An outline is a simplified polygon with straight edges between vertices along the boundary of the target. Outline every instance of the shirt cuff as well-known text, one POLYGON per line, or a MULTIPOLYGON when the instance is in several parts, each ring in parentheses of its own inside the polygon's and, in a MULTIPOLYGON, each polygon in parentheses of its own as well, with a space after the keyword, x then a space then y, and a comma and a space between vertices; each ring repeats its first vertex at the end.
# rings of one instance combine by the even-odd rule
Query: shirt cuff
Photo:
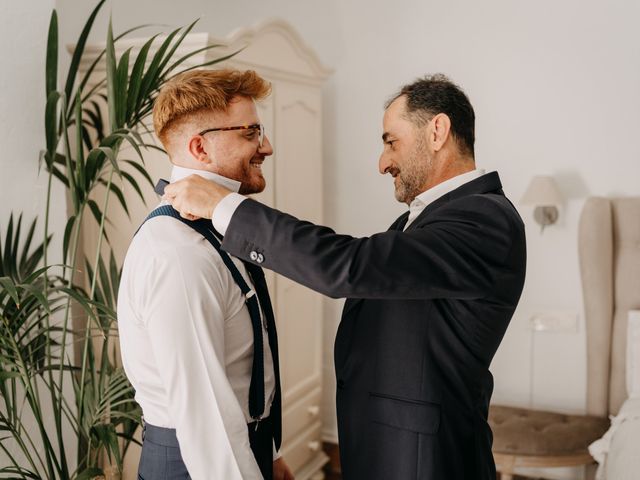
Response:
POLYGON ((247 198, 237 193, 230 193, 223 198, 218 204, 214 210, 212 216, 212 222, 213 226, 217 232, 224 236, 229 225, 232 217, 238 207, 247 198))
POLYGON ((275 442, 276 441, 273 441, 273 461, 275 461, 281 457, 283 455, 276 449, 275 442))

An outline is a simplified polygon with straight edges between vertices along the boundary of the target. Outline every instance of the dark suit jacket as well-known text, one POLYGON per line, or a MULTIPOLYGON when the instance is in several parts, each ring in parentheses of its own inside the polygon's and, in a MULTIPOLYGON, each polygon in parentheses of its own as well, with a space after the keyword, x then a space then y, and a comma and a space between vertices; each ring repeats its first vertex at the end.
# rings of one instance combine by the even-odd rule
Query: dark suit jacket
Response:
POLYGON ((343 475, 345 479, 388 480, 420 479, 439 480, 495 479, 496 473, 491 451, 492 435, 486 419, 494 382, 488 369, 519 300, 524 283, 526 256, 524 226, 516 210, 504 195, 497 172, 473 180, 431 203, 403 233, 407 213, 399 218, 388 231, 365 238, 354 238, 295 218, 250 200, 243 202, 234 214, 224 239, 223 249, 248 261, 251 252, 262 253, 264 266, 330 297, 348 297, 335 343, 338 425, 343 475))

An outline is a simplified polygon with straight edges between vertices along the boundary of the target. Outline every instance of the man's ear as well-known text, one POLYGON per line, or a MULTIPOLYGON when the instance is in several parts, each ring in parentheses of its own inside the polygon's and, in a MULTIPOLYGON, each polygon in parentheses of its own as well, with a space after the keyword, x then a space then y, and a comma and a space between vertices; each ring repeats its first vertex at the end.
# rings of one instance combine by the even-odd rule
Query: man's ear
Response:
POLYGON ((200 135, 193 135, 189 140, 187 145, 189 153, 193 159, 199 163, 206 164, 212 163, 206 150, 204 137, 200 135))
POLYGON ((429 142, 432 148, 436 152, 441 150, 449 138, 451 131, 451 121, 447 114, 440 113, 433 117, 431 124, 431 130, 428 137, 429 142))

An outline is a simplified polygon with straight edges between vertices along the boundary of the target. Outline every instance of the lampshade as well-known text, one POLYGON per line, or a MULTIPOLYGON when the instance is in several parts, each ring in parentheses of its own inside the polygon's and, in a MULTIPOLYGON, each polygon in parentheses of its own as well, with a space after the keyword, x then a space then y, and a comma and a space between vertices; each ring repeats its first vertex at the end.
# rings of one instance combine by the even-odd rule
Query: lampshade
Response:
POLYGON ((539 175, 532 178, 525 193, 519 202, 524 205, 539 206, 554 206, 558 207, 562 205, 563 201, 563 197, 559 190, 555 181, 551 176, 539 175))

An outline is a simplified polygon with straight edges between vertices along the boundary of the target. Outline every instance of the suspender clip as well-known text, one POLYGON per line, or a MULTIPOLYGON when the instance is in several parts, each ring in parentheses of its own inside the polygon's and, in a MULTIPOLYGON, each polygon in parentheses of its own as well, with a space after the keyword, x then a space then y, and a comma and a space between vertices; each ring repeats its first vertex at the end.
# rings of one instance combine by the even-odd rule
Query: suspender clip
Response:
POLYGON ((247 300, 248 300, 255 295, 256 295, 256 292, 252 289, 245 294, 246 301, 247 300))

